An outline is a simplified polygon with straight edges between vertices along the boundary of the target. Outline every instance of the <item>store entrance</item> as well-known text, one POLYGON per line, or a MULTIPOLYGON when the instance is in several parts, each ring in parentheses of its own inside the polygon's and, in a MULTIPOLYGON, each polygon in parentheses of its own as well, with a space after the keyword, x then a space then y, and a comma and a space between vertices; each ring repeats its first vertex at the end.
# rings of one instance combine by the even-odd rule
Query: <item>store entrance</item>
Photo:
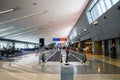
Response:
POLYGON ((92 57, 92 40, 86 40, 85 42, 85 46, 86 52, 88 56, 88 57, 92 57))
POLYGON ((116 58, 116 45, 115 47, 116 43, 115 45, 115 39, 112 39, 112 43, 111 52, 111 58, 116 58))

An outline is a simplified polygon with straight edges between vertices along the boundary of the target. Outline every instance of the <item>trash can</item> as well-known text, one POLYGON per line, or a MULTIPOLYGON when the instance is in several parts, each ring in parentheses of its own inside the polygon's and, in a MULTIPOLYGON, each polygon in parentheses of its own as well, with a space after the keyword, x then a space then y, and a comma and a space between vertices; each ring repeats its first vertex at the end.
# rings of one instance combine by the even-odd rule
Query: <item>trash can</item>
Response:
POLYGON ((71 65, 65 65, 61 66, 61 80, 73 80, 74 77, 73 74, 74 76, 73 71, 73 66, 71 65))

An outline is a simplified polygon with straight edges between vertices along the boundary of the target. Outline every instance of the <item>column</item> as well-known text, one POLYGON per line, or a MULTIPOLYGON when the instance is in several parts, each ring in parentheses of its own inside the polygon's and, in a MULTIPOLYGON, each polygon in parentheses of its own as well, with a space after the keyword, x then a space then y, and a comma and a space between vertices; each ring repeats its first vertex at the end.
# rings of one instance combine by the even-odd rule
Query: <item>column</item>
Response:
POLYGON ((92 41, 92 53, 95 54, 95 41, 92 41))
POLYGON ((108 44, 109 52, 109 57, 111 57, 111 52, 112 44, 112 40, 108 40, 108 44))
POLYGON ((105 55, 105 44, 103 40, 102 43, 102 55, 105 55))
POLYGON ((118 38, 119 39, 115 39, 115 43, 116 45, 115 44, 116 49, 116 53, 117 59, 120 59, 120 39, 118 38))

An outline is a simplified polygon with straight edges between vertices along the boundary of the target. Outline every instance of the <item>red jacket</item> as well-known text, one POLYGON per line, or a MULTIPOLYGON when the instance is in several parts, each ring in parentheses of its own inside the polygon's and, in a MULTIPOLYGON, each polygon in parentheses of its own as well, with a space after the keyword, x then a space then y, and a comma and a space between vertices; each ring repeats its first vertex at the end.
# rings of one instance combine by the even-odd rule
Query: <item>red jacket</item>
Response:
POLYGON ((68 55, 69 53, 69 49, 67 47, 66 52, 68 55))

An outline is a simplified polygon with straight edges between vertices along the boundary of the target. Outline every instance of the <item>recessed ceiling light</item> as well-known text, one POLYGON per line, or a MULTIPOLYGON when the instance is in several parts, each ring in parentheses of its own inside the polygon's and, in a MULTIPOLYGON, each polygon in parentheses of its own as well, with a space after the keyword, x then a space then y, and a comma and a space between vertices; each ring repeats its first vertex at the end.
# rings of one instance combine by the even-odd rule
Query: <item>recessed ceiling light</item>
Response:
POLYGON ((88 31, 86 30, 88 29, 84 29, 84 32, 88 31))

